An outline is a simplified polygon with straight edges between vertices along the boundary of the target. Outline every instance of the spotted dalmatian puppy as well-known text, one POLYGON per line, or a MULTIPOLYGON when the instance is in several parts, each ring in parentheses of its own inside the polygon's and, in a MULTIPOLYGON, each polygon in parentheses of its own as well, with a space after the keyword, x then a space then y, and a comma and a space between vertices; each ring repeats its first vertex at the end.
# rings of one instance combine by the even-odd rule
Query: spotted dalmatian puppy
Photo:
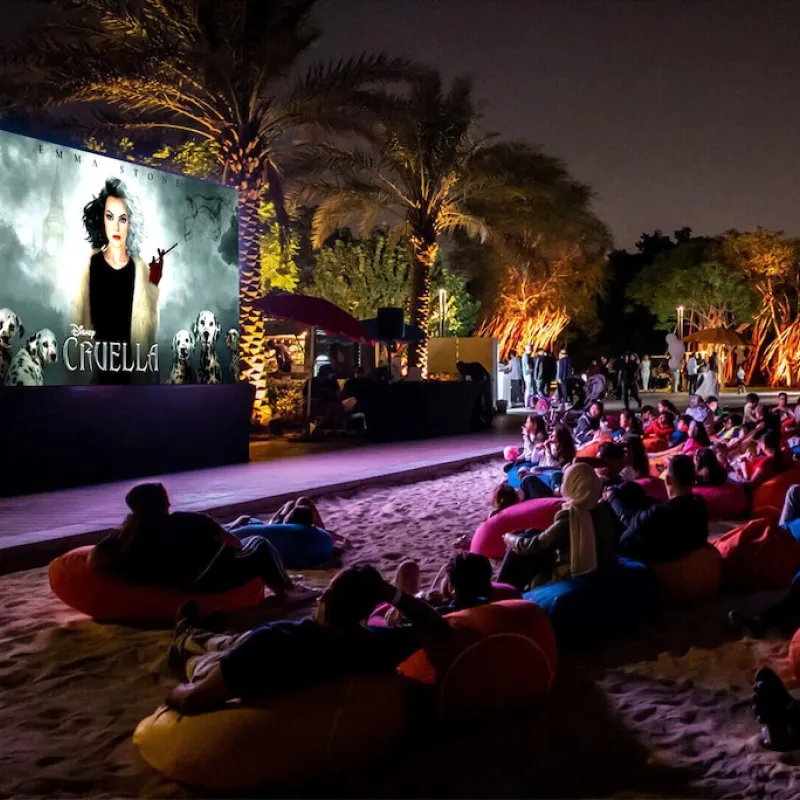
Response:
POLYGON ((175 334, 172 341, 173 359, 172 367, 167 384, 186 384, 195 382, 194 370, 190 361, 195 349, 195 336, 189 331, 182 329, 175 334))
POLYGON ((58 343, 54 333, 50 330, 45 328, 38 331, 15 356, 6 375, 5 386, 44 386, 43 370, 47 365, 56 363, 58 359, 58 343))
POLYGON ((19 318, 15 312, 8 308, 2 308, 0 311, 0 385, 2 385, 13 358, 12 345, 14 336, 21 340, 24 335, 24 328, 19 318))
POLYGON ((235 328, 231 328, 226 335, 226 346, 230 354, 230 372, 233 383, 239 382, 241 369, 240 364, 240 336, 239 331, 235 328))
POLYGON ((220 327, 219 322, 213 312, 204 309, 197 317, 193 325, 192 332, 200 348, 200 364, 198 376, 198 384, 217 384, 222 383, 221 367, 215 351, 216 345, 220 336, 220 327))

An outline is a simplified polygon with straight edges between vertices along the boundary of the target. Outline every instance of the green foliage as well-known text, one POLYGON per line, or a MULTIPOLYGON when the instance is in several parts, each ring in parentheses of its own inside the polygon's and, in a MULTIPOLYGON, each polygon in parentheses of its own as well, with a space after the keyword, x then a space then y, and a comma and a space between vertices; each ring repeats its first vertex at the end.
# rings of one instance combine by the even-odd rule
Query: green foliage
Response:
POLYGON ((322 297, 344 309, 358 319, 374 318, 379 307, 401 307, 405 305, 408 294, 409 261, 407 248, 400 244, 392 247, 386 232, 378 229, 360 240, 347 236, 318 251, 311 284, 306 290, 307 294, 322 297))
POLYGON ((428 332, 430 336, 438 336, 440 315, 440 292, 443 288, 446 292, 445 321, 445 334, 451 336, 468 337, 476 330, 481 302, 474 299, 468 290, 466 277, 450 271, 440 258, 433 272, 431 293, 432 297, 430 318, 428 332))
POLYGON ((627 295, 629 299, 643 306, 656 316, 660 328, 668 330, 674 327, 677 307, 683 306, 686 320, 693 315, 702 327, 739 325, 750 321, 757 308, 757 296, 743 271, 726 259, 720 241, 708 238, 683 239, 673 248, 663 253, 641 271, 629 286, 627 295))
POLYGON ((274 204, 266 199, 262 199, 259 208, 259 221, 261 225, 260 256, 261 280, 262 291, 266 294, 271 290, 294 291, 299 281, 299 272, 295 259, 299 246, 298 237, 292 230, 283 235, 276 217, 274 204))

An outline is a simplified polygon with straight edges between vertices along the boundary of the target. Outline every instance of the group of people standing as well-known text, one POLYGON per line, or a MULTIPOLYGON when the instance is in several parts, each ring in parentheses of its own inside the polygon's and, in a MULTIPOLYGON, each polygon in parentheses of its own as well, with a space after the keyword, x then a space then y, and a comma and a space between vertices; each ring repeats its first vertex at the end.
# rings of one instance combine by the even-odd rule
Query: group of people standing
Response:
POLYGON ((530 406, 534 398, 549 396, 552 382, 556 381, 559 400, 566 403, 570 400, 570 381, 573 377, 573 367, 572 362, 566 350, 562 349, 556 358, 548 349, 540 348, 534 353, 533 345, 526 345, 522 356, 513 348, 509 354, 509 358, 505 371, 509 374, 511 389, 511 407, 530 406))

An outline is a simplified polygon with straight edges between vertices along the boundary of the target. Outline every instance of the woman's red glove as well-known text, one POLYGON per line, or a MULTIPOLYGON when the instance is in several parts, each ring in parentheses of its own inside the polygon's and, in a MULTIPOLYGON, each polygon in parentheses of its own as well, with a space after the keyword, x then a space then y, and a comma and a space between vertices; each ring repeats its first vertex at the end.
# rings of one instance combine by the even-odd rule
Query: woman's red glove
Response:
POLYGON ((158 257, 154 257, 149 264, 149 282, 158 288, 163 275, 164 257, 166 251, 158 248, 158 257))

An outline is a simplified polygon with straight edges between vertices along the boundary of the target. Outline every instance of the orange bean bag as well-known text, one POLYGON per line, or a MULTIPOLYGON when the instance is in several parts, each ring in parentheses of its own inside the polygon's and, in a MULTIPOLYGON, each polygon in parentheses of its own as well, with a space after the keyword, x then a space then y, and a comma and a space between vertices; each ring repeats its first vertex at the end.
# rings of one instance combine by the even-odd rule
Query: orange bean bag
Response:
POLYGON ((712 598, 719 593, 721 582, 722 556, 711 544, 707 543, 701 548, 694 551, 678 561, 649 564, 657 576, 663 595, 669 600, 679 603, 695 602, 712 598))
POLYGON ((664 438, 651 436, 652 437, 645 437, 643 443, 645 451, 649 453, 658 453, 663 451, 669 449, 669 444, 668 440, 664 438))
POLYGON ((576 455, 577 457, 586 458, 597 458, 599 453, 600 446, 604 443, 613 441, 612 435, 609 433, 605 434, 601 434, 600 438, 592 441, 577 450, 576 455))
POLYGON ((793 677, 798 681, 800 681, 800 628, 794 634, 790 642, 788 657, 793 677))
POLYGON ((243 586, 224 593, 192 595, 175 590, 156 586, 137 586, 124 583, 116 576, 96 570, 90 563, 91 545, 72 550, 56 559, 49 564, 49 581, 53 593, 67 605, 99 621, 123 624, 172 626, 176 613, 182 604, 191 599, 198 601, 201 614, 208 614, 215 610, 233 611, 258 605, 264 598, 264 584, 258 579, 243 586))
POLYGON ((241 792, 326 778, 349 770, 360 769, 368 760, 386 752, 403 734, 407 727, 409 682, 397 673, 379 675, 359 675, 331 683, 310 686, 249 705, 232 704, 226 709, 197 716, 184 716, 162 707, 138 725, 132 740, 144 760, 157 771, 176 781, 218 792, 241 792))
POLYGON ((759 518, 747 522, 716 539, 713 544, 722 557, 722 584, 725 590, 747 592, 774 589, 787 588, 800 567, 800 544, 789 532, 778 526, 775 518, 759 518))
POLYGON ((483 522, 477 529, 470 542, 470 551, 484 555, 491 559, 500 560, 505 556, 506 548, 503 538, 503 534, 518 532, 528 529, 537 529, 544 530, 552 524, 556 513, 565 501, 559 497, 534 499, 521 502, 507 508, 483 522))
POLYGON ((787 491, 793 484, 800 484, 800 468, 794 467, 780 474, 755 488, 753 495, 752 510, 754 516, 765 516, 769 515, 780 516, 787 491))
POLYGON ((528 706, 549 692, 556 677, 558 661, 555 635, 546 612, 536 605, 524 600, 508 600, 450 614, 446 618, 454 629, 454 636, 447 643, 415 653, 398 668, 402 675, 436 688, 439 719, 453 721, 499 715, 528 706))

